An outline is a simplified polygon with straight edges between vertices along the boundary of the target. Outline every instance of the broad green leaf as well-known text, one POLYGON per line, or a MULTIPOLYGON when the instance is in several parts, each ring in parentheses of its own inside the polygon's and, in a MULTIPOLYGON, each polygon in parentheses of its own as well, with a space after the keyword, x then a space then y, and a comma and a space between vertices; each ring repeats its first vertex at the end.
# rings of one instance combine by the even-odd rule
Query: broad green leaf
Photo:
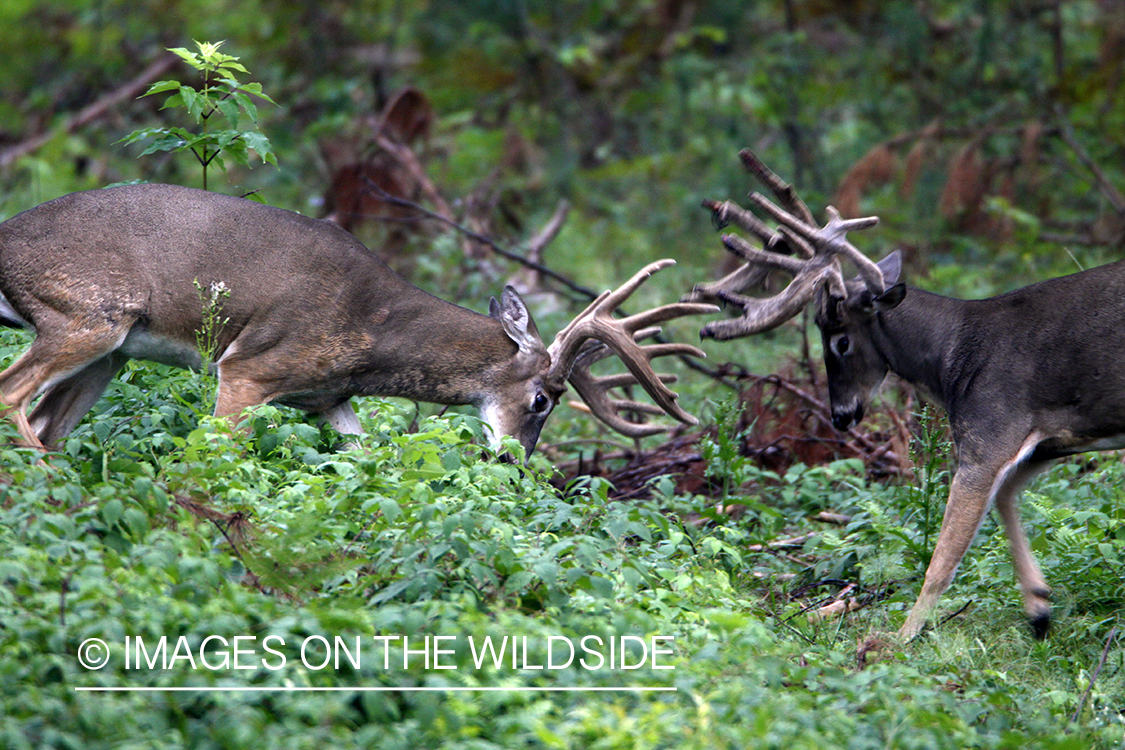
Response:
POLYGON ((167 91, 177 90, 183 85, 177 81, 169 80, 166 81, 160 81, 153 84, 150 87, 145 93, 141 95, 143 97, 167 91))
POLYGON ((227 120, 231 128, 238 128, 240 117, 240 109, 237 102, 230 99, 224 99, 218 103, 217 108, 227 120))
POLYGON ((185 86, 181 88, 179 94, 183 101, 183 105, 193 119, 199 121, 207 102, 206 98, 193 89, 185 86))
POLYGON ((181 48, 168 48, 168 51, 174 53, 190 65, 197 70, 201 68, 202 63, 199 57, 196 53, 190 51, 185 48, 179 47, 181 48))
POLYGON ((248 117, 257 125, 257 107, 247 95, 241 92, 237 92, 232 96, 245 111, 248 117))
POLYGON ((277 104, 271 98, 262 91, 261 83, 252 82, 240 86, 241 89, 258 97, 272 104, 277 104))

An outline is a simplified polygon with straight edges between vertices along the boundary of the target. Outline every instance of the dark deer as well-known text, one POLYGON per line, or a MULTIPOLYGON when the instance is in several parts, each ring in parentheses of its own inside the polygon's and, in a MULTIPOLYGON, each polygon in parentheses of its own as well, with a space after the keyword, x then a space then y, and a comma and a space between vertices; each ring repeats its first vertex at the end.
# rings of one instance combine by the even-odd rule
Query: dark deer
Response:
POLYGON ((546 419, 571 381, 597 417, 630 436, 654 435, 667 427, 626 421, 623 410, 665 413, 685 423, 694 423, 665 384, 674 378, 653 372, 651 358, 671 354, 703 354, 687 344, 637 344, 663 320, 715 310, 711 305, 678 303, 615 320, 613 312, 650 274, 673 263, 669 259, 646 266, 617 291, 604 293, 546 347, 519 295, 510 286, 485 316, 443 301, 402 280, 358 241, 334 224, 241 199, 175 186, 148 184, 75 193, 33 208, 0 224, 0 323, 34 329, 36 337, 28 350, 0 375, 0 398, 28 445, 53 446, 76 426, 128 359, 138 358, 196 369, 202 364, 195 337, 202 325, 203 308, 196 285, 222 284, 228 289, 214 355, 219 384, 215 414, 236 417, 246 407, 272 401, 320 414, 343 434, 360 434, 361 428, 348 399, 356 395, 396 396, 444 404, 478 405, 494 437, 515 436, 530 455, 546 419), (628 366, 629 375, 592 377, 588 366, 612 350, 628 366), (638 382, 654 399, 655 405, 610 399, 611 387, 638 382))
POLYGON ((776 231, 736 204, 707 202, 719 223, 733 222, 761 240, 764 252, 734 234, 722 237, 727 248, 747 261, 743 267, 718 282, 698 286, 688 300, 718 299, 744 308, 743 317, 710 323, 701 332, 704 337, 727 339, 762 332, 791 318, 813 299, 821 335, 835 427, 844 431, 856 422, 890 370, 948 412, 957 463, 941 529, 919 597, 899 633, 906 640, 918 635, 953 577, 991 504, 998 508, 1009 542, 1026 611, 1036 636, 1044 637, 1049 627, 1049 589, 1035 561, 1018 516, 1018 495, 1029 480, 1055 459, 1081 452, 1125 448, 1125 373, 1118 360, 1125 343, 1125 261, 1043 282, 995 298, 971 301, 948 298, 899 284, 900 261, 897 251, 876 265, 845 240, 845 232, 874 225, 876 218, 843 221, 830 206, 828 225, 818 229, 806 205, 748 150, 740 155, 746 167, 778 197, 783 209, 756 193, 749 200, 780 223, 776 231), (741 295, 771 268, 792 273, 794 281, 778 296, 763 299, 741 295), (838 256, 850 258, 860 270, 860 277, 844 282, 838 256))

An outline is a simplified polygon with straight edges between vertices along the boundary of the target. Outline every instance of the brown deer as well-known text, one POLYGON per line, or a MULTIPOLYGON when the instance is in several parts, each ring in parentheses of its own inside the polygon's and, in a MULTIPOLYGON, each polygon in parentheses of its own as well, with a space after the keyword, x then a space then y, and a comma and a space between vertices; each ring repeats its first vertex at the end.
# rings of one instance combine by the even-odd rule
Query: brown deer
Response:
POLYGON ((1049 589, 1033 557, 1018 516, 1018 495, 1024 485, 1054 459, 1087 451, 1125 448, 1125 376, 1119 363, 1125 317, 1125 262, 1118 262, 983 300, 953 299, 896 284, 901 267, 897 251, 876 265, 845 240, 846 231, 873 226, 877 218, 844 220, 829 206, 829 224, 819 229, 803 201, 748 150, 740 155, 746 167, 778 197, 783 209, 756 193, 749 200, 779 222, 777 231, 735 204, 707 202, 719 223, 732 222, 759 238, 765 252, 734 235, 723 236, 726 247, 747 261, 743 267, 717 282, 700 285, 685 300, 719 299, 744 308, 743 317, 709 323, 700 334, 724 340, 768 330, 792 317, 815 298, 816 322, 821 332, 834 424, 843 431, 858 421, 888 372, 894 372, 948 412, 957 464, 939 536, 920 593, 899 634, 906 640, 918 636, 955 573, 992 503, 998 508, 1009 542, 1026 610, 1036 637, 1045 637, 1049 624, 1049 589), (769 299, 741 295, 770 269, 786 271, 795 278, 783 292, 769 299), (844 282, 838 256, 850 258, 860 270, 860 277, 844 282))
POLYGON ((237 198, 170 185, 146 184, 75 193, 30 209, 0 224, 0 323, 34 329, 36 337, 28 350, 0 375, 0 398, 28 445, 54 445, 74 428, 130 357, 198 369, 202 360, 196 340, 204 312, 197 285, 223 284, 230 294, 222 303, 213 362, 219 384, 215 414, 236 417, 246 407, 273 401, 322 415, 343 434, 362 432, 348 398, 357 395, 397 396, 440 404, 476 404, 494 437, 515 436, 529 456, 545 422, 570 380, 597 417, 630 436, 656 434, 667 427, 626 421, 623 410, 665 413, 685 423, 694 423, 665 384, 675 378, 653 372, 651 358, 671 354, 703 354, 686 344, 637 344, 663 320, 716 310, 710 305, 677 302, 616 320, 612 312, 652 273, 673 263, 670 259, 649 265, 616 291, 603 294, 546 347, 519 295, 510 286, 485 316, 444 301, 404 281, 352 236, 334 224, 237 198), (630 375, 593 377, 588 366, 613 350, 627 365, 630 375), (654 398, 655 405, 611 399, 610 388, 637 382, 654 398))

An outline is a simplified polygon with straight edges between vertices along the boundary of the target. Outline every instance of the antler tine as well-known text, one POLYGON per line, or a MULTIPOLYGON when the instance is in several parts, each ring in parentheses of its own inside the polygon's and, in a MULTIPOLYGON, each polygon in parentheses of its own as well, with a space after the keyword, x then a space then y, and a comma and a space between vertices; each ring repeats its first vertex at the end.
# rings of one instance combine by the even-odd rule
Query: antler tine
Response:
POLYGON ((886 290, 881 269, 846 240, 846 232, 868 228, 878 222, 877 216, 844 220, 834 208, 828 207, 829 220, 823 228, 817 225, 808 208, 792 188, 764 165, 753 152, 745 149, 739 153, 743 164, 782 203, 781 208, 760 193, 751 193, 750 200, 779 223, 776 232, 744 210, 711 200, 704 203, 721 222, 729 219, 762 240, 764 249, 759 250, 735 235, 724 235, 723 242, 726 248, 746 261, 743 267, 716 282, 697 285, 685 300, 716 299, 742 307, 745 314, 737 319, 711 322, 701 329, 702 338, 728 339, 769 330, 794 317, 808 304, 821 284, 826 284, 833 297, 843 297, 846 290, 838 256, 847 257, 858 269, 868 289, 877 294, 886 290), (769 298, 744 297, 739 292, 761 281, 769 270, 782 270, 794 276, 791 282, 781 293, 769 298), (781 246, 796 252, 799 259, 780 254, 775 249, 781 246))
POLYGON ((786 183, 771 170, 749 149, 742 149, 739 153, 739 157, 747 171, 755 177, 774 194, 786 209, 809 225, 815 224, 815 220, 811 212, 790 184, 786 183))
MULTIPOLYGON (((721 238, 725 247, 746 262, 737 270, 715 282, 697 284, 682 300, 686 302, 712 301, 719 300, 725 302, 731 301, 730 294, 760 285, 770 270, 780 270, 795 276, 799 272, 805 262, 787 255, 760 250, 738 235, 726 234, 721 238)), ((803 241, 798 239, 800 244, 807 246, 803 241)))
POLYGON ((604 386, 588 373, 589 365, 608 354, 598 345, 585 345, 589 339, 596 339, 619 357, 626 366, 635 382, 644 388, 663 412, 684 423, 693 424, 697 421, 676 403, 677 395, 664 384, 668 380, 655 373, 650 362, 652 357, 675 353, 705 356, 698 349, 684 344, 662 344, 643 346, 636 343, 638 333, 651 334, 651 324, 686 315, 703 314, 719 311, 715 305, 681 302, 663 306, 620 319, 612 318, 613 311, 653 273, 674 264, 673 260, 668 259, 649 264, 616 290, 603 293, 557 335, 548 349, 552 364, 547 376, 548 383, 560 390, 568 378, 596 415, 616 430, 631 423, 625 422, 618 415, 619 406, 604 393, 610 386, 604 386))
MULTIPOLYGON (((610 396, 609 391, 614 388, 636 385, 639 381, 632 372, 599 376, 594 376, 590 371, 591 365, 612 355, 614 351, 601 341, 587 341, 580 349, 571 372, 569 380, 584 403, 579 405, 572 402, 572 406, 586 409, 614 430, 631 438, 645 437, 667 431, 670 427, 662 424, 633 422, 624 418, 622 412, 629 411, 655 415, 668 413, 662 406, 628 399, 617 399, 610 396)), ((676 354, 703 356, 701 351, 691 345, 674 343, 659 343, 639 347, 647 358, 676 354)), ((638 331, 634 336, 635 342, 661 332, 659 326, 638 331)), ((674 374, 654 373, 661 384, 673 383, 678 379, 674 374)), ((687 423, 696 424, 695 418, 685 414, 687 423)))
POLYGON ((850 220, 842 220, 838 211, 832 206, 827 206, 829 221, 824 230, 828 231, 829 227, 836 226, 841 242, 837 252, 847 257, 857 269, 865 284, 874 294, 881 294, 885 289, 885 281, 882 271, 877 264, 844 239, 844 234, 849 231, 865 229, 878 224, 878 216, 857 218, 850 220))
POLYGON ((813 268, 807 267, 801 270, 788 286, 778 295, 768 298, 741 297, 737 300, 744 310, 743 317, 707 323, 700 331, 700 337, 725 340, 767 331, 796 316, 811 300, 819 283, 827 277, 839 276, 839 269, 832 262, 813 268))
POLYGON ((793 248, 804 257, 812 257, 811 251, 805 246, 792 247, 787 242, 787 237, 770 227, 753 214, 732 201, 719 202, 707 199, 701 204, 712 212, 712 219, 717 229, 722 229, 731 223, 754 234, 762 243, 763 247, 774 252, 788 254, 793 248))
POLYGON ((691 291, 682 297, 683 302, 725 301, 724 296, 729 294, 728 290, 742 290, 757 286, 764 281, 769 269, 757 267, 747 263, 717 281, 696 284, 691 291))
POLYGON ((829 220, 824 227, 819 227, 814 224, 805 222, 773 204, 764 196, 759 193, 752 193, 750 200, 772 216, 781 224, 796 234, 812 242, 816 254, 840 254, 846 256, 856 266, 869 289, 877 294, 885 291, 885 283, 881 272, 876 264, 865 256, 846 239, 846 234, 850 231, 866 229, 878 223, 878 217, 872 216, 853 219, 842 219, 838 211, 832 206, 827 207, 829 220))

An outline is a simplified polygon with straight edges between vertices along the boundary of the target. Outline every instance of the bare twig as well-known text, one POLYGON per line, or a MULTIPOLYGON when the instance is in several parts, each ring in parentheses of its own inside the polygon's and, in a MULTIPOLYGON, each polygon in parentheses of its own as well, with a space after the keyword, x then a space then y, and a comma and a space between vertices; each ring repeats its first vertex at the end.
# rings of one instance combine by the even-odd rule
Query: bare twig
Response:
POLYGON ((1104 648, 1098 663, 1094 671, 1091 675, 1087 688, 1084 692, 1073 715, 1069 718, 1072 724, 1077 721, 1091 693, 1095 683, 1107 660, 1112 645, 1116 639, 1119 627, 1116 624, 1111 630, 1106 640, 1104 648))
POLYGON ((969 600, 959 609, 943 618, 935 627, 939 627, 949 621, 959 616, 971 607, 975 603, 973 600, 969 600))
POLYGON ((577 293, 591 300, 596 299, 598 294, 543 265, 535 262, 526 257, 503 248, 490 238, 466 227, 452 219, 412 201, 389 194, 364 175, 364 184, 366 189, 381 200, 394 205, 411 209, 428 218, 441 222, 473 240, 487 246, 497 254, 541 273, 577 293))
POLYGON ((417 182, 423 193, 433 204, 437 209, 438 215, 451 222, 455 219, 451 208, 429 178, 417 157, 409 146, 395 141, 381 132, 376 137, 377 144, 399 162, 417 182))
POLYGON ((1060 112, 1058 118, 1060 125, 1059 129, 1061 138, 1071 149, 1077 158, 1093 175, 1103 195, 1107 199, 1118 213, 1125 213, 1125 196, 1113 184, 1085 149, 1078 141, 1068 120, 1060 112))

